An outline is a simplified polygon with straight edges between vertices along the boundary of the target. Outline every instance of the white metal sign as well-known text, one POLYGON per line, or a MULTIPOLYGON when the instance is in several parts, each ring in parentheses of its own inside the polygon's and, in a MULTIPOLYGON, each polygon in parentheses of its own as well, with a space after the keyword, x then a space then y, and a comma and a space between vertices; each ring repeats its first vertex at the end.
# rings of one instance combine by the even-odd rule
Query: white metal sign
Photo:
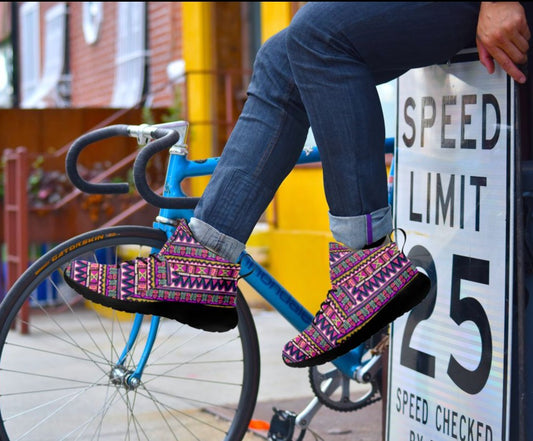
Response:
MULTIPOLYGON (((514 97, 513 84, 501 69, 491 76, 477 60, 411 70, 398 80, 398 121, 394 212, 397 227, 406 231, 405 253, 431 277, 433 289, 424 302, 394 322, 391 335, 387 430, 387 441, 435 441, 440 440, 485 441, 507 440, 509 419, 511 324, 513 249, 514 97)), ((397 240, 402 246, 402 235, 397 240)))

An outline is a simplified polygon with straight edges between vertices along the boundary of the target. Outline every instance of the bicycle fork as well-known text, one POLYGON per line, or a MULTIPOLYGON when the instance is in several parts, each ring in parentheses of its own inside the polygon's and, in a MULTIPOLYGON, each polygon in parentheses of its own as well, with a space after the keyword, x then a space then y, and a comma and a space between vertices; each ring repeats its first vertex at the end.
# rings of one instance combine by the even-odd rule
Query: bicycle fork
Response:
POLYGON ((136 314, 128 340, 124 349, 119 359, 111 371, 109 375, 111 383, 117 386, 121 386, 128 390, 134 390, 141 384, 141 377, 154 344, 159 326, 160 321, 160 317, 156 316, 152 316, 150 327, 146 343, 141 356, 134 371, 130 370, 125 367, 125 361, 137 338, 144 318, 143 314, 136 314))

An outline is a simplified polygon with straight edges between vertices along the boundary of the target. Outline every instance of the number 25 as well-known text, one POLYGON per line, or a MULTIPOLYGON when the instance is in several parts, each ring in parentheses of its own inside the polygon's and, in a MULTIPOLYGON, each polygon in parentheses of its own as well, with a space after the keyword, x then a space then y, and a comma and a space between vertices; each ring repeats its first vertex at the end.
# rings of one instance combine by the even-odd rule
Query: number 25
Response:
MULTIPOLYGON (((447 373, 454 383, 464 391, 470 394, 476 394, 484 388, 490 374, 492 359, 492 337, 488 318, 481 304, 477 299, 470 297, 460 298, 461 284, 462 280, 489 285, 490 261, 453 254, 450 306, 450 316, 455 323, 459 325, 466 321, 472 321, 479 330, 481 341, 481 354, 479 363, 476 369, 470 370, 461 365, 451 353, 447 373)), ((425 247, 418 245, 411 249, 408 256, 415 266, 423 267, 432 281, 432 287, 426 299, 410 312, 405 326, 401 349, 400 364, 415 371, 434 378, 435 374, 435 357, 411 347, 410 341, 417 325, 422 321, 430 318, 434 310, 437 298, 437 276, 434 262, 432 256, 425 247)))

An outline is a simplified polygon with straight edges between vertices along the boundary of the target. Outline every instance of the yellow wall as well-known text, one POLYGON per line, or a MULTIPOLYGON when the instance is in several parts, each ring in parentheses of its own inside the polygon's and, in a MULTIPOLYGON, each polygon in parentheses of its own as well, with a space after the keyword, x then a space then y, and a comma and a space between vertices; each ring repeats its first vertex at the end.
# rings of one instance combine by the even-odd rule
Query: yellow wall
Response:
POLYGON ((289 2, 261 2, 261 36, 263 43, 270 37, 290 24, 291 17, 291 10, 289 2))
MULTIPOLYGON (((212 2, 182 2, 183 24, 183 47, 185 64, 188 75, 186 85, 189 99, 187 104, 188 112, 188 119, 191 124, 188 143, 191 159, 201 159, 213 156, 214 136, 213 126, 206 124, 196 124, 200 122, 211 121, 213 117, 213 81, 211 75, 194 73, 200 71, 209 71, 213 69, 214 61, 212 38, 213 38, 213 6, 212 2)), ((209 178, 196 178, 191 180, 191 187, 190 191, 192 195, 200 195, 209 178)))
POLYGON ((329 242, 333 239, 329 230, 329 223, 327 215, 328 210, 323 190, 322 179, 322 171, 320 167, 296 167, 281 186, 276 195, 273 204, 276 222, 276 227, 271 230, 270 239, 270 251, 269 270, 312 314, 317 311, 327 292, 330 288, 328 250, 329 242))
MULTIPOLYGON (((330 288, 328 253, 328 244, 332 240, 327 214, 328 210, 324 195, 322 181, 322 171, 320 166, 307 166, 295 168, 279 189, 268 211, 270 228, 268 234, 261 233, 261 237, 268 249, 268 270, 311 312, 315 314, 330 288)), ((291 11, 290 2, 261 2, 261 15, 262 37, 264 41, 290 23, 291 11)))

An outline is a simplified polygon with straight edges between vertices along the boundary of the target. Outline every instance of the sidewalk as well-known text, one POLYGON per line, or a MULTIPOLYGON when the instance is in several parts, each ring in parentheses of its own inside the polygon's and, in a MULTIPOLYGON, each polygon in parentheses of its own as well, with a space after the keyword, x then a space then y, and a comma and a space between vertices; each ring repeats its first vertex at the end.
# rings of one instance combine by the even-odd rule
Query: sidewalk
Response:
MULTIPOLYGON (((304 441, 311 441, 315 439, 313 432, 325 441, 382 441, 382 431, 381 427, 382 421, 381 415, 382 403, 380 401, 369 406, 354 412, 344 413, 334 411, 325 407, 322 408, 313 419, 311 425, 304 438, 304 441)), ((291 409, 298 411, 304 408, 311 399, 296 399, 294 400, 282 400, 266 401, 258 403, 253 419, 271 419, 273 406, 280 409, 291 409)), ((299 436, 298 432, 294 436, 294 441, 299 436)), ((261 434, 266 439, 266 432, 261 434)))
MULTIPOLYGON (((47 411, 45 405, 50 408, 50 421, 46 423, 46 441, 54 441, 75 428, 80 419, 78 413, 88 406, 102 409, 101 413, 106 419, 105 431, 99 433, 105 441, 120 440, 120 430, 113 430, 129 423, 121 409, 135 397, 135 418, 152 439, 168 439, 168 428, 152 418, 153 403, 149 398, 154 394, 171 409, 183 417, 182 429, 190 439, 218 439, 210 432, 221 423, 221 405, 213 411, 204 404, 209 402, 213 406, 229 403, 227 399, 232 396, 224 394, 224 385, 232 386, 233 373, 231 365, 212 367, 209 357, 219 360, 220 353, 209 351, 205 361, 189 356, 197 353, 191 340, 203 347, 203 339, 211 339, 210 333, 202 333, 173 321, 168 321, 160 327, 159 336, 164 345, 155 345, 151 358, 151 369, 163 369, 161 375, 151 370, 144 379, 150 394, 142 386, 138 393, 128 394, 121 388, 109 388, 107 356, 98 350, 98 342, 114 338, 121 340, 128 334, 119 326, 104 331, 103 323, 107 325, 108 321, 79 304, 74 316, 67 311, 48 314, 36 312, 31 318, 32 332, 28 335, 10 334, 9 343, 2 354, 0 392, 3 416, 16 414, 10 423, 15 431, 27 430, 17 425, 19 412, 30 409, 47 411), (39 347, 38 367, 28 362, 29 357, 39 347), (217 385, 218 395, 212 395, 207 379, 217 385), (48 399, 34 392, 44 389, 51 394, 48 399), (174 336, 173 326, 183 329, 184 333, 174 336), (192 363, 179 364, 180 357, 192 360, 192 363), (201 379, 203 390, 196 387, 195 378, 201 379), (181 400, 192 395, 196 400, 181 400), (17 401, 10 399, 11 395, 18 396, 17 401), (61 405, 55 405, 62 396, 61 405), (192 340, 196 334, 200 340, 192 340), (200 420, 206 422, 198 426, 200 420)), ((253 420, 270 424, 274 407, 297 414, 304 410, 314 397, 309 381, 309 370, 290 368, 283 363, 281 356, 282 346, 297 333, 277 312, 254 307, 253 313, 259 339, 261 355, 261 374, 258 400, 253 420)), ((304 441, 317 439, 327 441, 381 441, 381 401, 354 412, 337 412, 322 406, 312 420, 304 441)), ((248 434, 246 440, 267 439, 267 429, 248 434)), ((42 431, 36 431, 23 439, 45 441, 42 431)), ((224 359, 232 361, 232 346, 224 346, 224 359)), ((292 440, 297 441, 300 431, 296 431, 292 440)), ((111 353, 113 360, 119 356, 111 353)))
MULTIPOLYGON (((297 414, 303 410, 314 397, 308 378, 308 369, 296 369, 285 366, 281 359, 281 350, 285 342, 296 335, 295 329, 284 320, 277 312, 255 309, 253 313, 259 339, 261 351, 261 377, 258 401, 253 419, 270 422, 273 414, 272 407, 291 411, 297 414)), ((314 440, 313 431, 325 441, 382 441, 382 400, 362 409, 352 412, 338 412, 322 406, 311 422, 310 429, 306 434, 304 440, 314 440)), ((266 432, 257 432, 266 438, 266 432)), ((295 433, 294 440, 296 440, 299 433, 295 433)))

